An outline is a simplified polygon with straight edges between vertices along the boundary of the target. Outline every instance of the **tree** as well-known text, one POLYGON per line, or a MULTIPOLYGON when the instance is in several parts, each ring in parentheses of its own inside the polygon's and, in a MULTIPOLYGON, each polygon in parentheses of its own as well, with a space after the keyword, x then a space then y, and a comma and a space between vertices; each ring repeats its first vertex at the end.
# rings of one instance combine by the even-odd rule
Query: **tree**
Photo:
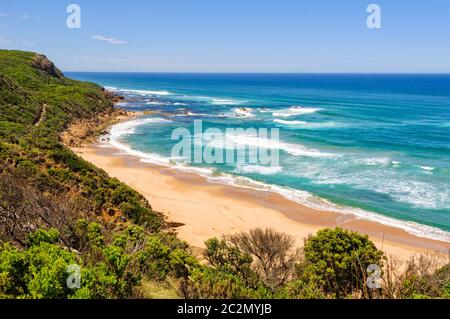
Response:
POLYGON ((263 281, 270 289, 275 290, 283 285, 294 276, 295 269, 295 265, 299 260, 300 253, 299 249, 295 248, 295 241, 292 236, 278 232, 272 229, 262 229, 258 228, 246 233, 240 233, 228 237, 227 240, 240 250, 252 256, 254 260, 253 267, 263 281))
POLYGON ((306 240, 304 248, 304 255, 306 266, 302 268, 300 276, 304 278, 316 278, 317 282, 321 283, 323 289, 325 293, 331 293, 335 294, 336 298, 342 298, 357 290, 364 294, 366 291, 367 270, 368 266, 373 264, 383 267, 383 252, 377 249, 373 242, 369 240, 368 236, 344 230, 340 228, 333 229, 327 229, 319 231, 315 236, 311 236, 306 240))
POLYGON ((226 240, 223 239, 221 240, 217 238, 212 238, 205 243, 206 247, 205 256, 206 258, 213 267, 235 274, 240 273, 245 273, 249 270, 253 260, 251 256, 248 254, 239 250, 239 249, 228 244, 226 240))

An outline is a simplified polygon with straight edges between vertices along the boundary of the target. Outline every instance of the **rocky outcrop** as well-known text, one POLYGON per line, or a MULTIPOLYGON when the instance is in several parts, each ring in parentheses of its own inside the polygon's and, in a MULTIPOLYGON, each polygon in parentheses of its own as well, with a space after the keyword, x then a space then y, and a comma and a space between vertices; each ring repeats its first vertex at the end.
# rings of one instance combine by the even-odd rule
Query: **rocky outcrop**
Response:
POLYGON ((36 55, 33 60, 32 65, 36 68, 52 76, 60 79, 64 76, 62 72, 57 68, 55 66, 45 55, 37 54, 36 55))
POLYGON ((106 97, 115 104, 116 103, 118 103, 124 100, 125 99, 124 96, 119 95, 113 92, 109 91, 104 88, 102 89, 106 97))

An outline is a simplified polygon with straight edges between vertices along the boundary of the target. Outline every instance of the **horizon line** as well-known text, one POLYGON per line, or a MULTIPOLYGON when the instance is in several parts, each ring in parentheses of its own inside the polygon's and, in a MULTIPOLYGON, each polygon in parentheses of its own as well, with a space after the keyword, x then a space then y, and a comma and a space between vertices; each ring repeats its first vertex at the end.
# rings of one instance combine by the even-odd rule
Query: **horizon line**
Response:
POLYGON ((86 71, 66 70, 62 70, 63 73, 105 73, 128 74, 207 74, 250 75, 449 75, 450 77, 450 72, 227 72, 213 71, 209 72, 195 71, 86 71))

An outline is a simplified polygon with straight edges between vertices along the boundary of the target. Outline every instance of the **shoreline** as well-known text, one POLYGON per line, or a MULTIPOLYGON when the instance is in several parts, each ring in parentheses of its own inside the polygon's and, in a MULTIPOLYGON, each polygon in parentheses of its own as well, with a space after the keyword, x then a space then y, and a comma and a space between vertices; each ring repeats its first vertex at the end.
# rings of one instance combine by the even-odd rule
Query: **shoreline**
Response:
POLYGON ((294 236, 300 247, 305 238, 321 229, 339 227, 369 235, 378 247, 390 255, 394 255, 405 261, 417 253, 437 253, 447 256, 450 251, 450 243, 418 237, 401 229, 343 214, 312 209, 290 200, 279 194, 241 188, 236 186, 211 183, 204 177, 194 173, 181 171, 174 168, 159 166, 142 162, 136 157, 126 154, 108 144, 91 144, 71 149, 78 155, 135 189, 146 197, 154 209, 162 213, 170 223, 183 224, 175 230, 179 237, 187 242, 192 246, 202 248, 206 239, 249 230, 256 227, 271 228, 294 236))

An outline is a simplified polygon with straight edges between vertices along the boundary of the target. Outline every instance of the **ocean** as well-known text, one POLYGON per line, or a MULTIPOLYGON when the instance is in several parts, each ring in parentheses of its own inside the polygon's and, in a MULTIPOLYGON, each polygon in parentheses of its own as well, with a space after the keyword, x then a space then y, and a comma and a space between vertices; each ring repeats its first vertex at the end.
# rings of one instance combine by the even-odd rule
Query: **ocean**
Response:
MULTIPOLYGON (((113 126, 109 135, 110 143, 126 152, 140 157, 143 162, 172 166, 201 174, 212 183, 222 183, 279 193, 292 200, 313 208, 335 211, 401 228, 415 235, 450 242, 450 75, 404 75, 248 74, 67 73, 68 77, 98 83, 127 97, 120 107, 135 111, 159 111, 134 121, 113 126), (202 120, 204 129, 215 128, 224 131, 228 128, 279 128, 280 140, 275 146, 280 155, 280 163, 276 167, 254 163, 188 164, 185 159, 171 157, 172 148, 178 142, 171 139, 172 132, 179 127, 193 131, 194 120, 202 120)), ((264 145, 264 137, 234 136, 235 140, 264 145)))

